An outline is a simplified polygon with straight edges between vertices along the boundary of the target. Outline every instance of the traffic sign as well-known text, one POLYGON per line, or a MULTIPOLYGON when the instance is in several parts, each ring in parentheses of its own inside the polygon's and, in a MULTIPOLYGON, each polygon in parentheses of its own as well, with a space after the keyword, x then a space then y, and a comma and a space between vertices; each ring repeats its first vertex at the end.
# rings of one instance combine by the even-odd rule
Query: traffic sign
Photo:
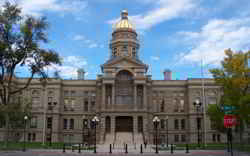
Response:
POLYGON ((224 106, 222 107, 224 111, 229 111, 236 110, 236 106, 224 106))
POLYGON ((237 119, 235 115, 224 115, 224 127, 228 127, 226 128, 234 126, 237 124, 237 119))

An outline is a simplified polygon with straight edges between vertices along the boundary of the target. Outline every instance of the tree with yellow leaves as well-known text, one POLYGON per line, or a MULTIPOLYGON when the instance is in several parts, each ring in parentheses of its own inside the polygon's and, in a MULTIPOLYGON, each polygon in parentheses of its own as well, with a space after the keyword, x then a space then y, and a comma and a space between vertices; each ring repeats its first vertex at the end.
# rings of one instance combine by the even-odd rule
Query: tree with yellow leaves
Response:
MULTIPOLYGON (((225 55, 226 55, 224 59, 221 63, 221 68, 216 68, 210 70, 216 83, 217 84, 222 87, 223 95, 220 101, 220 107, 216 107, 219 109, 223 106, 234 106, 236 109, 232 113, 237 116, 238 121, 237 130, 239 130, 241 135, 244 130, 244 125, 249 124, 250 120, 250 68, 248 64, 250 57, 250 51, 244 52, 234 52, 230 49, 225 50, 225 55)), ((216 109, 208 108, 208 114, 209 116, 215 113, 214 110, 216 109)), ((218 118, 213 118, 217 121, 214 122, 218 122, 218 118)), ((212 116, 210 120, 213 120, 212 116)), ((219 113, 218 110, 215 111, 219 113)), ((222 124, 224 123, 219 122, 222 124)), ((220 127, 222 126, 217 126, 220 127)))

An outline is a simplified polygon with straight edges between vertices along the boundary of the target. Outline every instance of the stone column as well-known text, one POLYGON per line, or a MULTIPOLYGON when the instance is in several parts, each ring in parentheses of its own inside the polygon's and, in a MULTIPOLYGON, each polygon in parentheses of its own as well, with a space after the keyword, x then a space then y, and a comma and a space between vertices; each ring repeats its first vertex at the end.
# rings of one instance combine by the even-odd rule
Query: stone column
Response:
POLYGON ((115 103, 115 84, 112 84, 112 98, 111 107, 113 111, 114 109, 115 105, 114 107, 115 103))
POLYGON ((144 84, 143 87, 143 104, 142 109, 145 110, 146 110, 147 102, 147 87, 146 89, 147 85, 148 84, 144 84))
POLYGON ((104 83, 102 86, 102 103, 101 110, 104 110, 106 108, 105 99, 106 93, 105 95, 105 90, 106 88, 104 83))
POLYGON ((134 110, 137 110, 137 86, 138 85, 134 84, 134 110))
POLYGON ((137 116, 133 116, 133 133, 136 134, 138 133, 138 117, 137 116))
POLYGON ((114 136, 115 130, 115 116, 110 116, 111 120, 111 128, 110 126, 111 130, 111 134, 113 134, 114 136))

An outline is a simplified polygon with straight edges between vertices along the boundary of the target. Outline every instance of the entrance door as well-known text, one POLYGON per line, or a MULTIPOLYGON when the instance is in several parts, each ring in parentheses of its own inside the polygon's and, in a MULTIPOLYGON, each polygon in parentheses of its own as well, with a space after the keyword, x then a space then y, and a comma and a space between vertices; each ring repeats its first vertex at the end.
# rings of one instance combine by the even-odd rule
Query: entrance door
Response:
POLYGON ((128 116, 118 116, 120 117, 116 117, 116 132, 133 132, 133 118, 128 116))

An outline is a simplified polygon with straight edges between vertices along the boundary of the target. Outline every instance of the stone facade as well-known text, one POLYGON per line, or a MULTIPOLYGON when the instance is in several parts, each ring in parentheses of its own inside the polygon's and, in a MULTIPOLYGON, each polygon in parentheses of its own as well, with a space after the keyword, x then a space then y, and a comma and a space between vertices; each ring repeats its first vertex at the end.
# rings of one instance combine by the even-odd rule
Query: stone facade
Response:
MULTIPOLYGON (((23 97, 30 97, 32 100, 32 117, 29 123, 27 133, 27 139, 31 141, 42 142, 55 142, 84 143, 93 143, 94 129, 92 120, 95 115, 100 119, 96 130, 98 143, 105 143, 108 133, 114 140, 117 132, 125 132, 132 133, 133 137, 137 134, 142 134, 143 140, 153 144, 155 133, 152 118, 157 115, 161 120, 158 127, 159 137, 159 143, 166 143, 167 139, 169 143, 197 143, 197 116, 201 121, 200 136, 202 143, 205 139, 207 143, 225 141, 225 135, 219 133, 212 129, 212 125, 208 117, 204 115, 203 110, 197 111, 193 104, 196 99, 202 100, 202 108, 206 108, 210 104, 217 104, 221 94, 218 86, 216 86, 213 79, 162 80, 152 80, 151 75, 147 75, 148 66, 138 58, 139 44, 136 31, 128 23, 127 14, 124 10, 122 14, 122 20, 118 24, 112 35, 112 42, 110 43, 111 57, 108 61, 101 66, 103 74, 97 76, 97 80, 74 80, 50 79, 46 84, 42 84, 38 79, 34 79, 28 89, 19 94, 23 97), (204 83, 204 97, 203 94, 202 80, 204 83)), ((27 79, 17 78, 16 81, 17 86, 23 86, 27 79)), ((17 130, 13 135, 22 140, 22 130, 17 130)), ((3 134, 5 130, 2 126, 0 130, 1 135, 0 139, 3 140, 3 134)))

